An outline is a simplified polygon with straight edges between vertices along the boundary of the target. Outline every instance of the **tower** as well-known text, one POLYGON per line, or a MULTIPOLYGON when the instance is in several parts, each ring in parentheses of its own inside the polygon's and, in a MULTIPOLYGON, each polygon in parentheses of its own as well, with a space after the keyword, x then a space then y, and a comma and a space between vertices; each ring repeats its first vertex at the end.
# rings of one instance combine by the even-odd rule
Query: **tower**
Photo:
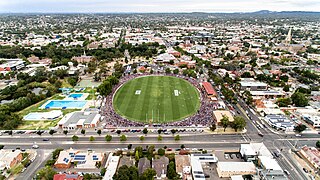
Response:
POLYGON ((290 28, 288 32, 287 36, 285 40, 285 45, 289 45, 291 43, 292 37, 292 28, 290 28))

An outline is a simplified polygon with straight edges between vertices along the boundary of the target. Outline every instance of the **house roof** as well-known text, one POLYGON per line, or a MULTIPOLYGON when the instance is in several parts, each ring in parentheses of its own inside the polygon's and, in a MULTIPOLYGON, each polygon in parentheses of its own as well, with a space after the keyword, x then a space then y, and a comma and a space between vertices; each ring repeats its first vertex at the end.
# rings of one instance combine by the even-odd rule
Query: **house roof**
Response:
POLYGON ((158 159, 154 159, 152 163, 152 165, 153 167, 151 168, 155 169, 156 172, 158 177, 161 177, 162 174, 166 174, 167 172, 167 166, 169 163, 169 159, 167 157, 163 156, 158 159))
POLYGON ((207 93, 207 94, 212 95, 216 95, 216 93, 213 87, 212 86, 209 82, 203 82, 202 84, 205 89, 207 93))
POLYGON ((142 174, 146 169, 151 167, 150 162, 147 158, 141 158, 140 160, 139 158, 138 171, 139 169, 139 174, 142 174))
POLYGON ((252 172, 256 171, 256 168, 253 162, 219 162, 218 161, 217 166, 220 170, 220 171, 235 172, 242 172, 240 171, 248 172, 252 172))

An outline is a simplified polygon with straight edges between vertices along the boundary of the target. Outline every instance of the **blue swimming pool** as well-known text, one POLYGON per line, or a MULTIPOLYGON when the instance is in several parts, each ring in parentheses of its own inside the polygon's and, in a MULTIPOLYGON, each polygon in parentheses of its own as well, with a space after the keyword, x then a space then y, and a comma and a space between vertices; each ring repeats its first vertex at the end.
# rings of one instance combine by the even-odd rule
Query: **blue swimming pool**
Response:
POLYGON ((24 116, 24 119, 27 120, 40 120, 44 118, 42 113, 29 113, 28 115, 24 116))
POLYGON ((69 100, 51 100, 42 108, 48 109, 53 108, 58 109, 56 108, 67 109, 81 109, 86 105, 87 101, 83 101, 69 100))
POLYGON ((71 94, 67 97, 77 99, 82 97, 84 95, 81 93, 73 93, 71 94))

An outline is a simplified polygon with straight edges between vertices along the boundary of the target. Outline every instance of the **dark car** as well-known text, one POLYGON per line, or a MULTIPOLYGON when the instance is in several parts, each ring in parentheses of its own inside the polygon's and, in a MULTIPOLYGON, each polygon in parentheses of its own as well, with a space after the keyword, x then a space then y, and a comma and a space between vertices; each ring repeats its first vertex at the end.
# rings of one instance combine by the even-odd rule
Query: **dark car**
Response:
POLYGON ((303 168, 303 171, 306 173, 308 173, 308 170, 305 168, 303 168))
POLYGON ((257 134, 262 137, 265 136, 260 132, 257 134))
POLYGON ((49 141, 49 139, 48 138, 44 138, 43 141, 49 141))

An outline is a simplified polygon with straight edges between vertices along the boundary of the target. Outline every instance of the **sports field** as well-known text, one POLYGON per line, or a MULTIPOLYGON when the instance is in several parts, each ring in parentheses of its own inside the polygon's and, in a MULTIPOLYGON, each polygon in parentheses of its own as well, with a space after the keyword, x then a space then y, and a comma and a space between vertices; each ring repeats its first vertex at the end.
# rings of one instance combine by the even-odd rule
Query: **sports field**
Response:
POLYGON ((168 76, 145 76, 147 77, 142 77, 131 80, 124 84, 116 93, 113 100, 113 105, 116 112, 130 120, 148 123, 162 123, 180 120, 194 114, 198 110, 200 105, 199 94, 196 88, 187 81, 179 78, 168 76))

